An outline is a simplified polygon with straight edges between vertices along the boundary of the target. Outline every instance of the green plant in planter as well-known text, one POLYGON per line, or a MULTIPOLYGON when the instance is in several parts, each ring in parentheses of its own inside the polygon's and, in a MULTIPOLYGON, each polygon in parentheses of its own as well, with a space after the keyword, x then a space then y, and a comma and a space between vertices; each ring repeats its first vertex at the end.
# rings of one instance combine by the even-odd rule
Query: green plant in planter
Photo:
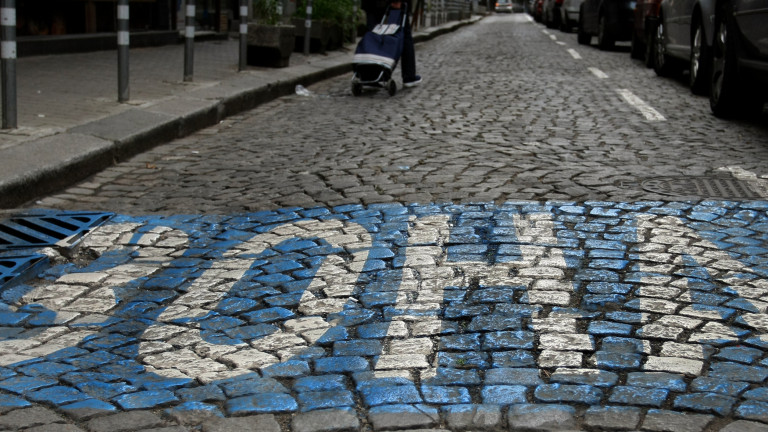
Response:
MULTIPOLYGON (((353 6, 354 0, 312 0, 312 20, 325 21, 338 26, 342 29, 344 35, 348 35, 353 27, 353 6)), ((307 0, 297 0, 297 7, 295 15, 296 18, 306 18, 306 10, 307 0)))
POLYGON ((253 11, 254 17, 257 23, 267 25, 277 25, 282 23, 282 17, 279 9, 280 3, 278 0, 254 0, 253 5, 253 11))
POLYGON ((247 48, 247 64, 256 66, 279 67, 285 67, 289 65, 289 57, 293 50, 295 37, 295 26, 284 24, 279 6, 279 0, 253 0, 254 23, 248 23, 247 48))

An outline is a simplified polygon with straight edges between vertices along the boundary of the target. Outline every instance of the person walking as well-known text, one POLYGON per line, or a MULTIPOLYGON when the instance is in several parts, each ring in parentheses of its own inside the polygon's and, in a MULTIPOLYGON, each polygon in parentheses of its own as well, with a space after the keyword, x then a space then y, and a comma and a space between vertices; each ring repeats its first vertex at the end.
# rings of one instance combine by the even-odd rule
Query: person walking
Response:
MULTIPOLYGON (((406 21, 403 31, 403 49, 401 57, 401 70, 403 86, 407 88, 414 87, 422 83, 422 77, 416 73, 415 48, 412 34, 411 17, 411 10, 406 10, 406 21)), ((380 23, 387 8, 387 0, 362 0, 362 8, 366 13, 366 19, 368 31, 373 30, 376 25, 380 23)), ((397 10, 405 7, 410 9, 410 3, 394 0, 389 1, 390 8, 397 10)))

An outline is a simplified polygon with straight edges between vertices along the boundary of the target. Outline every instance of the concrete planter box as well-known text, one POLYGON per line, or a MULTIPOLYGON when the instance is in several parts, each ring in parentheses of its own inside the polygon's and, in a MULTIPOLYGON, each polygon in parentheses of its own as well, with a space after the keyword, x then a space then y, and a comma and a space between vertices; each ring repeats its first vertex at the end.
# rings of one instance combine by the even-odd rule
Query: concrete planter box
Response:
POLYGON ((295 40, 295 28, 291 25, 281 25, 273 26, 258 24, 248 24, 247 45, 247 56, 246 61, 248 65, 256 66, 275 67, 287 67, 289 64, 289 57, 293 51, 295 40))
MULTIPOLYGON (((315 53, 324 53, 324 52, 338 49, 343 46, 343 30, 340 25, 328 21, 320 20, 313 20, 310 32, 310 52, 315 53)), ((296 27, 295 48, 295 52, 303 52, 304 48, 304 40, 306 32, 305 19, 294 18, 291 23, 296 27)))

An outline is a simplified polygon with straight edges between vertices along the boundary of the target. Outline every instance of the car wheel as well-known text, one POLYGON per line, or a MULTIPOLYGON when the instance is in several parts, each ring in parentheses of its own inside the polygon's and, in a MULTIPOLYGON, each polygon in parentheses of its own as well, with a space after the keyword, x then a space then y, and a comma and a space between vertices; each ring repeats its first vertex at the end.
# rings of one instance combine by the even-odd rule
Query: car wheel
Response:
POLYGON ((731 15, 730 7, 725 1, 716 13, 715 24, 715 37, 712 49, 712 70, 710 84, 710 108, 714 115, 722 118, 726 118, 742 114, 757 113, 762 106, 762 100, 756 97, 750 96, 741 82, 737 72, 737 63, 735 31, 731 15))
POLYGON ((577 38, 577 42, 582 45, 589 45, 591 42, 592 36, 585 31, 584 26, 583 18, 584 14, 584 8, 583 5, 580 9, 580 18, 578 23, 577 38))
POLYGON ((615 42, 613 38, 609 33, 607 19, 602 11, 599 16, 598 27, 598 47, 602 50, 610 50, 614 48, 615 42))
POLYGON ((711 54, 710 49, 706 44, 701 18, 697 16, 694 18, 691 42, 690 65, 690 79, 689 84, 691 89, 694 94, 706 94, 709 88, 709 76, 711 64, 710 58, 711 54))
POLYGON ((655 48, 653 36, 655 32, 655 25, 650 24, 646 24, 645 35, 645 47, 643 60, 646 67, 648 68, 652 68, 654 64, 655 48))
POLYGON ((654 55, 653 64, 654 69, 657 75, 662 76, 670 76, 672 67, 670 63, 670 60, 666 54, 666 28, 661 17, 660 17, 653 34, 654 55))

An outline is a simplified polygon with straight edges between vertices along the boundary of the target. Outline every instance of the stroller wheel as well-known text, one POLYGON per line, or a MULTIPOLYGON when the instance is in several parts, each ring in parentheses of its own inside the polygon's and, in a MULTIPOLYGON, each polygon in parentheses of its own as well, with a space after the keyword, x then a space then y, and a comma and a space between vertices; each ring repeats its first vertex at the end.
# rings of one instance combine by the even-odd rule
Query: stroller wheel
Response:
POLYGON ((394 96, 396 94, 397 88, 396 82, 394 80, 390 79, 387 89, 390 96, 394 96))
POLYGON ((352 86, 352 94, 355 96, 360 96, 362 93, 362 84, 358 83, 353 83, 352 86))

